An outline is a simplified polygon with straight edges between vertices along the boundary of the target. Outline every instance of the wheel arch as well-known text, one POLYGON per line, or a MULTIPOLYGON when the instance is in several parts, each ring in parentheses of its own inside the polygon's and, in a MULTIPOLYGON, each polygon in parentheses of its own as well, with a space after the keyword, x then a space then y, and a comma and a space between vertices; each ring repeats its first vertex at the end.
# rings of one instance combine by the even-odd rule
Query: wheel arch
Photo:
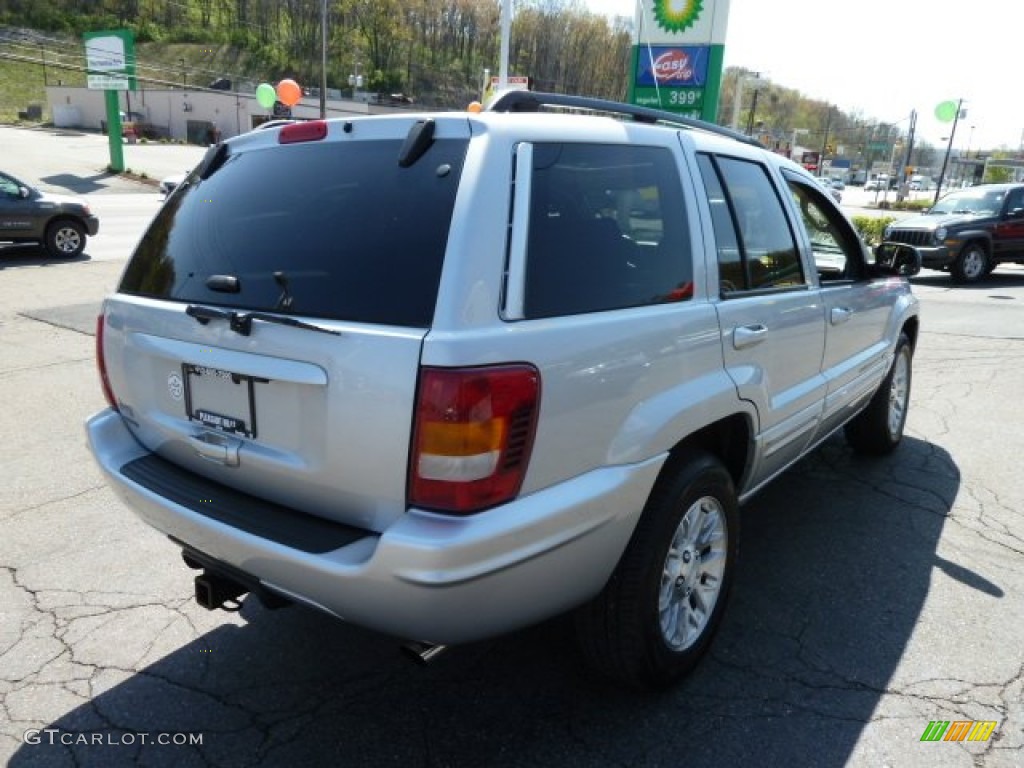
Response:
POLYGON ((991 256, 993 250, 991 233, 983 230, 969 230, 958 234, 959 238, 963 241, 957 252, 958 255, 972 245, 981 245, 987 256, 991 256))
POLYGON ((919 330, 919 318, 916 314, 907 318, 902 325, 901 330, 908 338, 912 352, 916 350, 916 346, 919 330))
POLYGON ((49 234, 52 228, 59 225, 61 222, 68 221, 74 223, 82 229, 86 236, 88 236, 88 228, 85 222, 80 218, 68 212, 59 212, 49 219, 46 223, 43 229, 44 236, 49 234))
POLYGON ((676 471, 679 465, 695 452, 706 452, 717 458, 727 470, 738 493, 748 469, 753 450, 753 426, 747 413, 735 413, 718 420, 688 435, 675 444, 669 451, 669 457, 662 469, 658 480, 676 471))

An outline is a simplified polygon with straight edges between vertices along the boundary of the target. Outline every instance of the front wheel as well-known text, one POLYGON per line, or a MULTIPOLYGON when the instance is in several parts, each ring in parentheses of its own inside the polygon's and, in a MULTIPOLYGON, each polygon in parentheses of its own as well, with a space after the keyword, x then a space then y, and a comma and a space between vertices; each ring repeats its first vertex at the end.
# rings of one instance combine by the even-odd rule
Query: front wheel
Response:
POLYGON ((975 243, 969 243, 962 250, 952 265, 951 271, 954 281, 961 283, 971 283, 976 282, 988 274, 987 268, 990 260, 984 248, 975 243))
POLYGON ((606 587, 599 596, 576 612, 577 631, 586 657, 599 671, 623 683, 646 689, 666 688, 691 669, 706 651, 720 623, 728 597, 738 552, 739 532, 738 504, 731 476, 717 459, 706 453, 696 453, 673 461, 654 489, 631 540, 606 587))
POLYGON ((868 455, 886 455, 895 450, 902 438, 908 410, 912 375, 912 353, 908 337, 902 332, 897 343, 893 362, 889 372, 865 409, 846 425, 845 430, 847 441, 856 452, 868 455))
POLYGON ((46 234, 45 248, 51 258, 74 258, 80 255, 85 248, 86 240, 85 229, 76 221, 69 219, 61 219, 51 224, 48 228, 46 234))

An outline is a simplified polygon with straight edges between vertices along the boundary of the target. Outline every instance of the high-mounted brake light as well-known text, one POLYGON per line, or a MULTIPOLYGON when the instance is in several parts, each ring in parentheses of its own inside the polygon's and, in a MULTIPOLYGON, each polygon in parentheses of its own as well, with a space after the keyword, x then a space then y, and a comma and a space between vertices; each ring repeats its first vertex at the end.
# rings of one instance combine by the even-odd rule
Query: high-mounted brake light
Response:
POLYGON ((113 410, 118 410, 117 403, 109 379, 105 362, 104 353, 104 336, 105 320, 102 312, 97 318, 95 340, 96 358, 98 371, 100 378, 101 388, 106 401, 113 410))
POLYGON ((278 143, 283 144, 322 140, 327 136, 327 123, 322 120, 305 121, 282 126, 278 133, 278 143))
POLYGON ((513 499, 518 493, 528 466, 536 426, 540 395, 540 375, 535 367, 524 364, 453 369, 427 368, 422 369, 418 392, 409 473, 409 501, 410 505, 467 515, 513 499))

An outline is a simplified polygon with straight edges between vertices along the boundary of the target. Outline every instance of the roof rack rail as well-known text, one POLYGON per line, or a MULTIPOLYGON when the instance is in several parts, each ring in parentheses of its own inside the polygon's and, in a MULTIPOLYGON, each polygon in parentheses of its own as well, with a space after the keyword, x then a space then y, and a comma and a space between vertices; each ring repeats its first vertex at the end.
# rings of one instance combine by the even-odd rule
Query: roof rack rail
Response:
POLYGON ((487 108, 489 112, 539 112, 545 105, 586 110, 628 116, 637 122, 656 124, 660 123, 710 132, 758 147, 765 148, 759 141, 735 130, 694 118, 689 118, 666 111, 598 98, 561 94, 516 90, 501 93, 487 108))

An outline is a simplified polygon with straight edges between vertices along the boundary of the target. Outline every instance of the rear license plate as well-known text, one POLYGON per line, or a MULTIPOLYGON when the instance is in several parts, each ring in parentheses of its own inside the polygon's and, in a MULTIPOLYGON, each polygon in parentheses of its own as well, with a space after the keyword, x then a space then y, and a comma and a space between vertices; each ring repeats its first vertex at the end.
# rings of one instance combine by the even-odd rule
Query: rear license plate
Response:
POLYGON ((209 367, 183 363, 182 368, 185 385, 184 390, 186 412, 189 419, 223 432, 254 438, 257 434, 255 412, 255 384, 266 380, 209 367))

